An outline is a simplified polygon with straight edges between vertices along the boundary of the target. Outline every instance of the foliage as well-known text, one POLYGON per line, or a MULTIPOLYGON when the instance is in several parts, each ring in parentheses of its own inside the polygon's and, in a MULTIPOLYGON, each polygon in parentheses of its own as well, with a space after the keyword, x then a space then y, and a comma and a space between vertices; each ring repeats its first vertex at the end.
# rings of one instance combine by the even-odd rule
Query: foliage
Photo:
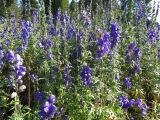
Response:
MULTIPOLYGON (((100 3, 94 14, 91 14, 92 10, 82 6, 78 10, 78 4, 75 4, 74 12, 64 11, 56 7, 61 5, 60 2, 46 1, 45 3, 41 0, 39 4, 41 8, 33 11, 32 17, 26 15, 27 19, 17 19, 14 15, 9 18, 2 18, 0 21, 0 99, 0 119, 29 120, 49 119, 62 120, 129 120, 147 120, 151 119, 158 120, 160 119, 160 34, 160 24, 155 21, 156 15, 150 17, 152 13, 147 13, 148 7, 144 1, 135 1, 134 3, 136 10, 131 9, 131 13, 129 18, 127 18, 129 12, 121 8, 122 4, 112 1, 106 5, 110 7, 105 8, 104 4, 100 3), (55 22, 54 24, 51 12, 54 16, 55 22), (46 7, 48 12, 46 15, 46 7)), ((130 4, 125 5, 129 8, 130 4)))

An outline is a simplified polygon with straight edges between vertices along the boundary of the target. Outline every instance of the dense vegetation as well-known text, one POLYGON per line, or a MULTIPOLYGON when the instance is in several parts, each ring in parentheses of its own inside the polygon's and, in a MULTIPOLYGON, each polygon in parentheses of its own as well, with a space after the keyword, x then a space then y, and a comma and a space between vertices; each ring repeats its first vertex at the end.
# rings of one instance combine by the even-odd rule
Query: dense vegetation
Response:
POLYGON ((84 1, 80 0, 79 3, 73 0, 70 5, 63 2, 54 2, 54 0, 50 0, 43 2, 43 0, 28 0, 25 6, 26 1, 22 0, 22 5, 13 11, 10 7, 14 7, 15 1, 4 5, 0 4, 1 11, 0 30, 0 120, 34 120, 45 119, 66 120, 147 120, 151 119, 156 120, 160 120, 160 25, 156 20, 158 11, 153 4, 153 10, 150 4, 150 0, 143 1, 137 0, 136 1, 130 0, 110 1, 112 0, 92 2, 88 0, 84 1))

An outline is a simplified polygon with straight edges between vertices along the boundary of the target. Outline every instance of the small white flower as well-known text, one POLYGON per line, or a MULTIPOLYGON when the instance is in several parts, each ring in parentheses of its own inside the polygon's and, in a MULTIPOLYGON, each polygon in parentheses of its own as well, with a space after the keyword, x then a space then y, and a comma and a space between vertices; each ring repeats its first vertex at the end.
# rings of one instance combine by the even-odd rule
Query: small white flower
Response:
POLYGON ((11 95, 11 98, 15 98, 17 95, 16 91, 15 93, 14 91, 11 95))

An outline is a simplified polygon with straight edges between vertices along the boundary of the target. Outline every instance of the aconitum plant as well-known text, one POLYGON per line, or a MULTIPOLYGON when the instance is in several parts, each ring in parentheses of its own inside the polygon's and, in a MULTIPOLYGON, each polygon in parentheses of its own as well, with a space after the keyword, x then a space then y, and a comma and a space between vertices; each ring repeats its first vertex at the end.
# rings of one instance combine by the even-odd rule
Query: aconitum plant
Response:
POLYGON ((47 101, 45 101, 44 105, 41 107, 40 114, 41 119, 44 120, 53 118, 56 112, 56 106, 54 105, 55 101, 55 96, 53 95, 51 95, 47 101))
POLYGON ((88 66, 83 66, 83 67, 82 71, 80 75, 83 80, 84 85, 90 86, 91 84, 91 76, 92 72, 91 74, 91 68, 88 66))

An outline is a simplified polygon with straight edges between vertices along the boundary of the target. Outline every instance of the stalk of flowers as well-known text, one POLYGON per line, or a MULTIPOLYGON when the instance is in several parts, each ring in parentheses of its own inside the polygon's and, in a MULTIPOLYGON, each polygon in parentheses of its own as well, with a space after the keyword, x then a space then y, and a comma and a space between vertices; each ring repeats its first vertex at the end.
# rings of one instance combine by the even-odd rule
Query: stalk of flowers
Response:
POLYGON ((109 33, 105 33, 102 40, 100 37, 98 40, 98 51, 97 52, 98 60, 101 61, 104 55, 108 54, 110 50, 111 46, 110 40, 109 42, 110 37, 109 33))
POLYGON ((125 112, 129 112, 128 109, 133 108, 133 107, 137 109, 141 110, 141 116, 144 117, 147 113, 148 108, 146 104, 141 100, 143 99, 136 98, 138 99, 133 99, 129 100, 128 97, 129 96, 122 96, 118 98, 119 102, 121 107, 127 111, 125 112))
POLYGON ((151 29, 149 34, 149 38, 152 45, 153 44, 156 42, 156 31, 153 29, 151 29))
POLYGON ((115 22, 111 24, 110 29, 111 45, 112 50, 113 48, 117 47, 120 39, 120 32, 118 23, 115 22))
POLYGON ((39 15, 37 10, 34 10, 33 13, 33 19, 34 23, 38 23, 39 21, 39 15))
POLYGON ((71 79, 69 75, 70 71, 70 67, 68 66, 67 66, 64 71, 62 75, 62 76, 64 80, 64 84, 67 86, 69 86, 70 82, 71 84, 71 79))
POLYGON ((134 42, 131 42, 130 45, 129 45, 127 50, 126 51, 126 61, 129 62, 131 61, 131 54, 132 52, 134 57, 135 63, 135 64, 133 68, 134 75, 136 73, 140 73, 141 68, 140 67, 140 63, 141 49, 136 46, 138 45, 134 42))
POLYGON ((10 85, 9 83, 9 86, 16 87, 16 86, 19 88, 15 88, 20 92, 23 92, 26 88, 25 84, 24 86, 23 83, 22 78, 26 73, 26 68, 27 67, 23 66, 23 60, 19 54, 14 54, 13 51, 9 50, 8 50, 6 54, 6 63, 7 61, 9 65, 9 69, 8 73, 9 71, 8 79, 9 81, 8 82, 12 84, 10 85))
POLYGON ((124 86, 128 89, 130 89, 132 86, 131 82, 129 77, 125 77, 124 82, 124 86))
POLYGON ((87 28, 90 28, 91 24, 91 20, 89 16, 90 14, 90 13, 84 10, 81 12, 81 18, 84 24, 87 28))
POLYGON ((92 75, 91 68, 88 66, 83 66, 82 70, 80 74, 80 75, 83 80, 84 85, 89 86, 91 85, 91 73, 92 75))
POLYGON ((30 34, 32 30, 32 23, 29 21, 22 21, 21 32, 22 30, 21 35, 22 43, 21 50, 24 51, 27 49, 28 43, 30 41, 28 41, 30 34))
POLYGON ((158 60, 160 60, 160 49, 158 49, 158 60))
POLYGON ((42 101, 43 103, 46 97, 46 93, 44 92, 37 91, 36 93, 35 91, 34 97, 34 101, 42 103, 42 101))
POLYGON ((51 119, 54 118, 55 112, 56 114, 56 109, 57 109, 55 105, 54 106, 55 102, 55 97, 56 96, 52 95, 48 98, 47 102, 46 100, 44 104, 40 109, 40 116, 41 120, 51 119))

